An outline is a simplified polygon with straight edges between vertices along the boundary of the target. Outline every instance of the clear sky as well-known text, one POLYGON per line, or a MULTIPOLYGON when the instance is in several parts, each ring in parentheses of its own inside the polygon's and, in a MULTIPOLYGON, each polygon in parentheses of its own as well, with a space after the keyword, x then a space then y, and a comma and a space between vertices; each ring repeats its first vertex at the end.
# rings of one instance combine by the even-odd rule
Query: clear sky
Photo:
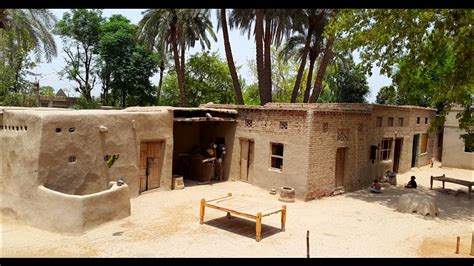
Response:
MULTIPOLYGON (((40 74, 39 81, 41 86, 51 85, 56 91, 60 88, 66 88, 73 95, 77 95, 71 90, 75 83, 64 78, 61 78, 58 72, 65 66, 64 54, 62 50, 62 42, 58 36, 55 36, 58 52, 58 56, 50 63, 40 63, 33 71, 40 74)), ((247 84, 251 84, 255 81, 248 65, 247 61, 255 59, 255 44, 253 39, 248 39, 246 34, 242 35, 239 30, 234 29, 229 32, 230 36, 230 41, 235 62, 237 66, 241 66, 240 73, 245 79, 247 84)), ((367 79, 370 87, 370 94, 368 97, 369 102, 374 102, 379 89, 384 86, 391 84, 391 79, 385 76, 379 75, 379 70, 375 65, 372 71, 373 75, 367 79)), ((109 17, 114 14, 121 14, 129 19, 133 23, 137 24, 142 17, 142 12, 146 9, 104 9, 103 12, 104 17, 109 17)), ((222 35, 221 31, 217 32, 216 9, 211 10, 213 24, 217 37, 217 42, 212 42, 211 47, 211 51, 217 51, 220 55, 222 59, 225 59, 225 53, 222 35)), ((51 9, 58 19, 62 18, 64 12, 70 11, 67 9, 51 9)), ((201 47, 200 44, 188 51, 188 55, 201 52, 201 47)), ((100 89, 98 84, 91 94, 98 96, 100 93, 100 89)), ((158 74, 151 78, 154 84, 158 84, 158 74)), ((354 54, 355 63, 360 62, 357 54, 354 54)))

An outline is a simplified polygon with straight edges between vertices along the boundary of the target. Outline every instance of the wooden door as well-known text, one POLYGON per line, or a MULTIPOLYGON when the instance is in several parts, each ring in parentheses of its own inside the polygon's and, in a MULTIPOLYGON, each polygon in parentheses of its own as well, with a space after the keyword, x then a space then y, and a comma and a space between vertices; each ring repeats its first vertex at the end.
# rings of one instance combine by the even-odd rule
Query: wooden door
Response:
POLYGON ((344 184, 345 164, 346 152, 346 148, 337 148, 336 156, 335 171, 335 187, 342 187, 344 184))
POLYGON ((160 182, 162 163, 163 158, 162 151, 162 141, 156 141, 154 142, 142 142, 140 145, 140 165, 139 163, 140 192, 141 192, 160 187, 160 182))
POLYGON ((240 142, 241 151, 240 156, 240 180, 247 181, 248 181, 249 158, 249 140, 247 139, 241 139, 240 142))
POLYGON ((401 154, 402 144, 402 140, 401 138, 397 138, 396 140, 395 138, 394 156, 393 168, 393 172, 398 173, 399 169, 400 158, 401 154))

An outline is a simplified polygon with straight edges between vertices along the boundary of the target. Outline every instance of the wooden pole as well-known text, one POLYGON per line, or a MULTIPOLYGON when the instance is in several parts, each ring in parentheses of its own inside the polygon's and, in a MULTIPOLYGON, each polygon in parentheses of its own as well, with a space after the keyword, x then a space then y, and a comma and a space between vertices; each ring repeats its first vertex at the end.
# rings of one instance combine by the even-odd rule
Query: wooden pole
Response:
POLYGON ((306 242, 307 246, 307 258, 310 258, 309 243, 309 230, 307 230, 306 242))
POLYGON ((286 217, 287 208, 286 205, 284 205, 282 206, 281 219, 281 231, 285 231, 286 217))
POLYGON ((256 241, 259 242, 260 242, 261 238, 261 229, 262 217, 262 213, 258 212, 260 213, 257 213, 256 224, 256 241))
POLYGON ((473 256, 474 256, 474 231, 472 231, 472 235, 471 246, 471 251, 470 255, 473 256))
POLYGON ((205 204, 206 202, 204 198, 202 200, 201 198, 200 207, 200 224, 202 225, 204 220, 205 208, 205 204))
POLYGON ((457 236, 456 252, 456 254, 459 254, 460 238, 460 236, 457 236))

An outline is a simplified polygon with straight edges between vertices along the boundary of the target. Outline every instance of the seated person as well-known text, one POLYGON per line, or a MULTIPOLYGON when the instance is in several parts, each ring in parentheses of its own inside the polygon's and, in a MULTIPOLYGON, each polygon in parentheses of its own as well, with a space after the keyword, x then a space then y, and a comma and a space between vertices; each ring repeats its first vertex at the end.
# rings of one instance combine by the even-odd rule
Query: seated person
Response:
POLYGON ((415 188, 415 189, 417 188, 417 184, 415 180, 416 178, 415 176, 411 176, 411 179, 405 187, 406 188, 415 188))
POLYGON ((379 193, 383 192, 381 190, 381 184, 380 184, 378 179, 375 179, 373 182, 373 183, 371 187, 370 192, 375 193, 379 193))

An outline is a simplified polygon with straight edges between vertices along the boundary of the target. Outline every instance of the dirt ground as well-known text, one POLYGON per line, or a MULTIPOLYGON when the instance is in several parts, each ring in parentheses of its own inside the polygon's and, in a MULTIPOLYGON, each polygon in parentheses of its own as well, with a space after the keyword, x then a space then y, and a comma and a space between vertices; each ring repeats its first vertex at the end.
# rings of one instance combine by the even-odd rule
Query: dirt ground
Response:
POLYGON ((257 198, 263 202, 283 204, 277 200, 279 195, 270 195, 267 191, 243 182, 233 181, 208 185, 188 186, 183 190, 149 192, 131 200, 132 215, 124 219, 107 223, 78 236, 59 234, 41 230, 22 224, 9 217, 2 217, 1 230, 1 257, 306 257, 306 231, 310 230, 310 257, 469 257, 472 227, 472 203, 465 192, 455 193, 459 189, 468 190, 464 187, 452 184, 445 185, 452 193, 441 193, 441 182, 436 182, 433 190, 429 190, 429 176, 445 174, 450 177, 472 180, 473 171, 458 169, 440 168, 437 163, 433 168, 426 166, 398 176, 398 186, 384 187, 382 194, 372 194, 365 190, 304 202, 286 203, 288 207, 286 231, 280 232, 280 214, 263 218, 262 242, 255 242, 255 222, 238 217, 226 218, 224 212, 212 209, 206 209, 205 224, 199 225, 199 203, 201 198, 209 199, 224 196, 228 191, 238 196, 257 198), (420 192, 436 196, 440 213, 435 219, 415 214, 401 213, 395 210, 400 195, 414 192, 402 186, 408 182, 411 175, 416 175, 420 192), (460 254, 455 254, 456 236, 461 236, 460 254))

